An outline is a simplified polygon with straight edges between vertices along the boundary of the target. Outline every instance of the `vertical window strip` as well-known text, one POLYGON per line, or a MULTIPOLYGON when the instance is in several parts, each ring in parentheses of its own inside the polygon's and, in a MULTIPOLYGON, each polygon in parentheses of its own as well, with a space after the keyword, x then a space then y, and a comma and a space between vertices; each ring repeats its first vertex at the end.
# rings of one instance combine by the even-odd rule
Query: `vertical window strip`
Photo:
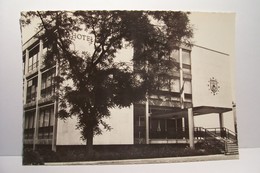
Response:
POLYGON ((54 91, 54 81, 55 73, 55 69, 51 69, 53 70, 50 70, 42 74, 41 93, 42 93, 41 96, 42 97, 44 98, 49 96, 53 95, 54 91))
POLYGON ((53 134, 53 132, 51 128, 54 124, 53 121, 54 123, 54 110, 53 106, 49 106, 51 107, 44 108, 40 110, 39 125, 39 138, 48 139, 52 138, 53 134))

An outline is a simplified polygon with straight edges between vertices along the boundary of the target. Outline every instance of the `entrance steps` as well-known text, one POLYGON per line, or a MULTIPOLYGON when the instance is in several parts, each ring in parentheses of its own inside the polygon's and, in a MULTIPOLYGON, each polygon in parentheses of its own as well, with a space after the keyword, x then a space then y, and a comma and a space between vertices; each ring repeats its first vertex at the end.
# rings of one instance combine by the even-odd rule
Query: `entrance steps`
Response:
POLYGON ((233 132, 228 129, 224 128, 207 128, 198 127, 200 128, 196 128, 196 134, 197 132, 198 136, 202 136, 203 140, 207 143, 207 145, 212 147, 213 148, 219 149, 223 154, 230 155, 238 155, 239 153, 239 151, 237 141, 236 133, 233 132))
POLYGON ((235 155, 239 154, 238 146, 237 143, 226 143, 225 152, 226 155, 235 155))

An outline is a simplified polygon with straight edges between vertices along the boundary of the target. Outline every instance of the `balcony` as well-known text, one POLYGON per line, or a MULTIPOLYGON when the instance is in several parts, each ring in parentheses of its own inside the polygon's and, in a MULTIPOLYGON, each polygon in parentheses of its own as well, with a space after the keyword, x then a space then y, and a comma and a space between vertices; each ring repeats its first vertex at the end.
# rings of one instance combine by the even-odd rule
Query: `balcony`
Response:
POLYGON ((25 76, 27 77, 25 78, 28 78, 32 76, 37 74, 38 70, 39 69, 34 69, 34 70, 27 72, 25 76))
POLYGON ((47 126, 45 127, 39 127, 38 132, 38 139, 52 139, 53 133, 53 126, 47 126))
POLYGON ((41 97, 38 102, 39 105, 42 104, 53 102, 54 102, 54 96, 53 95, 49 95, 51 96, 41 97))
POLYGON ((40 98, 38 103, 41 104, 49 102, 54 102, 54 100, 55 86, 53 85, 51 85, 47 87, 42 89, 41 92, 41 98, 40 98))
POLYGON ((36 101, 31 101, 25 104, 24 105, 24 109, 31 108, 31 107, 35 107, 36 105, 36 101))
POLYGON ((40 68, 41 71, 46 71, 44 70, 55 68, 56 67, 55 63, 53 63, 46 65, 45 63, 41 63, 40 68))
MULTIPOLYGON (((180 108, 181 106, 181 102, 177 100, 171 100, 155 99, 153 98, 152 100, 150 97, 149 101, 149 105, 151 106, 155 106, 170 107, 176 107, 180 108)), ((184 108, 188 108, 192 107, 192 102, 190 101, 185 101, 184 104, 184 108)), ((144 100, 137 103, 141 104, 145 104, 147 102, 144 100)))
POLYGON ((23 143, 26 144, 33 144, 34 132, 35 129, 33 128, 29 128, 31 129, 24 129, 23 139, 23 143))

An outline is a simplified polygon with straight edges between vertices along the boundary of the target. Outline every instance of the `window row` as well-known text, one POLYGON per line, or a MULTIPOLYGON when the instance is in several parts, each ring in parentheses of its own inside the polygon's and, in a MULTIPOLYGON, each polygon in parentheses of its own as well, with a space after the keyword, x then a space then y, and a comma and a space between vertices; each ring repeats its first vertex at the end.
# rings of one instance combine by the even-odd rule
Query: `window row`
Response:
MULTIPOLYGON (((40 57, 41 56, 40 53, 40 47, 39 42, 27 51, 29 51, 29 53, 28 62, 26 62, 26 51, 23 52, 23 70, 24 74, 26 72, 31 72, 37 70, 39 65, 40 57), (27 63, 28 67, 28 69, 24 68, 26 67, 25 63, 27 63)), ((48 47, 47 42, 44 42, 42 51, 42 55, 45 55, 47 53, 48 49, 48 47)), ((44 56, 41 57, 44 58, 44 56)))
POLYGON ((35 114, 35 109, 34 111, 30 111, 25 113, 24 124, 24 139, 33 139, 34 132, 34 128, 35 114))
MULTIPOLYGON (((55 91, 54 82, 55 73, 55 69, 52 69, 42 74, 41 87, 41 97, 44 98, 48 97, 53 95, 55 91)), ((37 76, 27 81, 27 88, 26 99, 26 103, 29 103, 36 100, 37 92, 38 82, 38 78, 37 76)))
MULTIPOLYGON (((51 139, 53 135, 53 129, 55 116, 54 115, 54 107, 52 106, 48 106, 50 107, 41 108, 39 112, 38 123, 38 138, 41 139, 51 139)), ((33 111, 29 111, 25 113, 24 126, 24 138, 27 139, 33 139, 34 130, 35 116, 35 110, 33 111)))
MULTIPOLYGON (((182 64, 191 65, 191 60, 190 51, 188 50, 182 49, 182 64)), ((173 50, 171 54, 171 58, 172 56, 175 60, 175 61, 179 63, 180 61, 180 51, 178 50, 173 50)))
POLYGON ((38 64, 39 56, 39 44, 37 45, 29 51, 28 67, 28 72, 30 72, 36 70, 38 67, 39 62, 38 64))
POLYGON ((52 96, 55 91, 54 83, 55 81, 54 82, 55 74, 55 69, 53 69, 48 71, 44 73, 43 73, 42 77, 41 90, 41 97, 45 98, 46 97, 52 96))
POLYGON ((192 91, 191 80, 186 79, 184 80, 182 86, 180 83, 180 79, 178 78, 174 78, 176 79, 165 80, 167 81, 160 81, 165 83, 163 85, 161 88, 158 88, 163 91, 168 91, 170 90, 172 92, 181 92, 182 88, 184 91, 184 93, 191 94, 192 94, 192 91))

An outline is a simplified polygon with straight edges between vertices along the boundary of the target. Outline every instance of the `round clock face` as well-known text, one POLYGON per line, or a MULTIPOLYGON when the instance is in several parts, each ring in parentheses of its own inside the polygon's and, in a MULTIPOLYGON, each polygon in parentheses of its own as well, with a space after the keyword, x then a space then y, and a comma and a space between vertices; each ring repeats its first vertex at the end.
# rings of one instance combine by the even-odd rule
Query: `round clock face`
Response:
POLYGON ((213 76, 212 78, 210 78, 209 82, 208 80, 208 85, 209 89, 213 95, 214 95, 218 94, 220 86, 219 87, 219 82, 217 80, 217 78, 216 80, 213 76))

